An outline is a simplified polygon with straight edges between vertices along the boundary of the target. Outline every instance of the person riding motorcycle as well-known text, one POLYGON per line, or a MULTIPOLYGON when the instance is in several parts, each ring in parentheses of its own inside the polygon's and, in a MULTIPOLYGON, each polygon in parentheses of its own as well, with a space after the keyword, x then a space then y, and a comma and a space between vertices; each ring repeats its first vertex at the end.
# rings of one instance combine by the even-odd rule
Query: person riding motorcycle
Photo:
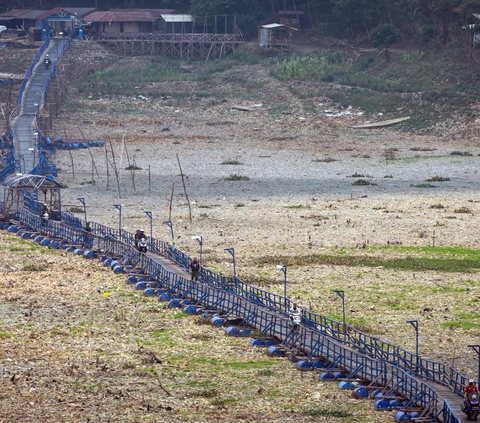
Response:
POLYGON ((464 404, 465 408, 467 405, 467 401, 468 395, 474 392, 479 393, 478 387, 475 384, 473 379, 470 379, 465 387, 463 391, 464 399, 464 404))
POLYGON ((471 394, 469 393, 475 392, 479 393, 478 387, 475 384, 473 379, 470 379, 468 383, 465 387, 463 391, 463 394, 466 395, 471 394))
POLYGON ((48 54, 47 54, 44 60, 44 64, 46 69, 48 70, 49 67, 51 63, 51 60, 48 54))
POLYGON ((298 310, 296 303, 293 303, 293 305, 289 310, 289 316, 293 330, 297 331, 301 322, 301 312, 299 308, 298 310))
POLYGON ((134 237, 135 246, 138 250, 139 246, 139 243, 142 238, 146 238, 146 236, 143 229, 137 229, 137 230, 134 237))

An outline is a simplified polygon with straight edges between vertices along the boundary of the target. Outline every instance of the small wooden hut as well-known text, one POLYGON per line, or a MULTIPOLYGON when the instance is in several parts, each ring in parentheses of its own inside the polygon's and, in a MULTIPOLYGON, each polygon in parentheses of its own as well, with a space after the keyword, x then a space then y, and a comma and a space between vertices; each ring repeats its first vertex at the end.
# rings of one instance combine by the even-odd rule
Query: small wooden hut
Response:
POLYGON ((298 30, 285 25, 276 23, 264 25, 259 27, 259 43, 260 47, 269 48, 291 49, 292 36, 293 32, 298 30))

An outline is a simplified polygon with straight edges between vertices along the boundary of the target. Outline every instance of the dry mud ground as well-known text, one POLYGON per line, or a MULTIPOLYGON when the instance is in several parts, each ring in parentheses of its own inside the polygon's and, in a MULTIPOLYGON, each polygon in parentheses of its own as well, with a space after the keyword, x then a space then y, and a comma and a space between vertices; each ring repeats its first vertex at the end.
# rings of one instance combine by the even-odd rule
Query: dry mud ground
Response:
MULTIPOLYGON (((423 356, 450 364, 452 357, 461 356, 454 365, 469 375, 476 375, 477 363, 467 345, 479 342, 479 277, 477 272, 402 271, 382 266, 363 266, 362 257, 398 258, 430 256, 431 251, 409 250, 398 247, 461 246, 478 249, 480 234, 477 226, 480 146, 473 140, 457 140, 400 132, 395 129, 353 130, 348 125, 382 117, 359 115, 360 109, 338 118, 326 115, 340 113, 326 98, 316 97, 308 106, 257 65, 251 73, 263 81, 261 89, 227 95, 224 102, 212 104, 194 100, 175 104, 169 99, 140 99, 128 97, 89 99, 72 89, 69 98, 70 109, 62 116, 53 135, 81 139, 78 124, 88 139, 111 139, 122 182, 119 194, 111 165, 108 180, 104 149, 91 149, 98 172, 93 174, 90 154, 84 150, 72 151, 73 167, 69 153, 61 151, 53 158, 61 170, 58 179, 69 187, 62 193, 64 206, 79 206, 78 196, 86 199, 88 219, 112 226, 118 226, 118 212, 113 205, 122 204, 122 228, 132 231, 139 227, 149 230, 149 221, 143 211, 153 211, 153 236, 169 240, 170 232, 162 222, 170 218, 166 200, 175 184, 171 216, 178 248, 198 257, 198 246, 191 236, 203 235, 205 265, 222 273, 232 274, 231 257, 223 249, 234 247, 239 278, 274 292, 283 292, 283 275, 274 265, 288 263, 288 295, 309 309, 340 319, 341 305, 332 291, 339 288, 346 292, 347 319, 358 328, 414 351, 414 330, 405 321, 419 319, 420 329, 420 351, 423 356), (316 257, 327 254, 338 256, 361 256, 356 267, 318 263, 316 257), (191 223, 176 156, 180 159, 192 212, 191 223), (135 172, 134 188, 127 160, 141 168, 135 172), (450 179, 443 182, 425 182, 435 176, 450 179), (232 175, 245 176, 248 180, 226 180, 232 175), (352 185, 359 179, 369 181, 369 186, 352 185), (415 187, 427 183, 436 187, 415 187), (236 109, 245 105, 250 111, 236 109), (453 323, 471 322, 471 326, 453 323)), ((96 267, 87 270, 95 282, 86 288, 92 296, 66 287, 88 281, 83 272, 69 264, 51 266, 63 275, 49 283, 67 285, 55 294, 65 313, 84 296, 99 301, 111 301, 95 290, 105 285, 123 298, 102 311, 95 310, 96 327, 82 337, 82 343, 107 343, 106 330, 114 341, 131 332, 154 335, 159 326, 171 332, 180 321, 164 309, 160 326, 157 314, 159 305, 135 298, 120 278, 113 279, 96 267), (113 313, 125 301, 130 312, 127 322, 113 313), (137 301, 151 314, 137 318, 137 301)), ((299 405, 297 415, 288 415, 275 399, 268 405, 277 415, 252 415, 256 397, 238 393, 250 389, 248 377, 230 392, 228 379, 218 379, 217 393, 203 393, 203 404, 192 402, 182 418, 193 421, 308 421, 309 404, 299 405), (235 403, 233 417, 228 404, 216 418, 201 413, 220 404, 235 403), (239 410, 242 397, 250 397, 245 416, 239 410)), ((107 383, 96 389, 92 380, 102 369, 104 355, 127 362, 140 343, 130 338, 116 350, 111 346, 100 346, 99 360, 84 346, 86 359, 81 366, 87 385, 83 397, 70 401, 80 408, 70 421, 79 421, 86 416, 105 416, 106 421, 137 421, 132 399, 121 413, 107 402, 108 413, 85 399, 121 395, 107 383)), ((141 394, 131 398, 145 398, 140 413, 146 421, 163 421, 164 415, 147 417, 151 395, 158 399, 164 391, 139 383, 141 394)), ((301 374, 292 371, 278 379, 291 389, 295 398, 310 398, 301 374)), ((236 363, 253 360, 245 342, 227 339, 218 355, 222 362, 229 354, 224 352, 238 345, 236 363)), ((176 355, 186 368, 190 352, 165 350, 165 360, 172 364, 176 355)), ((210 329, 202 351, 216 349, 221 334, 210 329)), ((22 341, 8 349, 17 364, 25 358, 18 351, 29 346, 22 341)), ((320 398, 329 387, 315 382, 313 390, 321 394, 315 406, 329 404, 320 398)), ((138 361, 130 366, 120 362, 114 365, 137 377, 138 361)), ((57 338, 66 330, 51 335, 59 347, 50 349, 52 358, 65 343, 57 338)), ((64 361, 68 369, 76 355, 66 346, 64 361)), ((44 288, 39 284, 37 306, 46 307, 44 288)), ((7 302, 20 301, 29 314, 29 300, 15 295, 7 302)), ((176 344, 191 343, 191 336, 181 331, 176 344)), ((201 386, 197 375, 191 379, 182 379, 188 387, 201 386)), ((384 415, 371 413, 360 421, 380 421, 384 415)), ((322 410, 316 414, 326 421, 334 421, 334 416, 322 410)), ((87 315, 94 303, 83 301, 81 311, 87 315)), ((277 371, 290 372, 291 366, 281 361, 277 371)), ((162 399, 156 413, 164 412, 169 403, 162 399)), ((163 338, 154 342, 155 352, 164 348, 163 338)), ((52 319, 52 325, 64 324, 62 318, 52 319)), ((283 402, 288 393, 276 392, 283 402)), ((31 295, 29 284, 20 289, 31 295)), ((178 83, 177 89, 194 89, 178 83)), ((58 415, 50 421, 67 421, 58 415)), ((23 339, 25 329, 19 329, 19 339, 23 339)), ((331 406, 338 410, 340 399, 331 406)), ((158 90, 169 84, 157 83, 158 90)), ((208 366, 214 376, 218 369, 208 366)), ((94 61, 92 54, 83 59, 94 61)), ((296 88, 309 89, 303 83, 296 88)), ((18 280, 26 280, 20 271, 18 280)))
MULTIPOLYGON (((235 68, 229 72, 248 81, 237 85, 231 75, 210 88, 222 101, 184 97, 180 102, 173 95, 199 91, 200 84, 190 81, 149 82, 150 91, 171 92, 173 97, 84 96, 72 86, 66 111, 59 121, 55 133, 69 137, 110 140, 108 190, 105 150, 92 150, 96 169, 92 177, 92 159, 87 151, 59 152, 54 159, 61 170, 59 179, 68 186, 63 195, 64 204, 79 205, 78 196, 86 199, 89 219, 116 227, 119 215, 113 204, 122 204, 122 228, 132 231, 139 227, 149 230, 149 220, 143 211, 153 211, 153 236, 169 240, 169 229, 161 223, 170 218, 167 202, 175 183, 171 215, 177 246, 192 255, 198 255, 198 246, 191 236, 203 235, 206 266, 232 275, 231 257, 223 249, 234 247, 239 278, 276 292, 283 292, 283 276, 274 266, 288 260, 288 295, 307 308, 340 319, 339 304, 331 290, 342 289, 346 291, 348 319, 357 327, 413 351, 416 337, 405 320, 420 320, 420 350, 423 356, 449 363, 452 357, 461 355, 455 366, 474 375, 477 368, 468 344, 476 343, 479 333, 478 273, 411 272, 378 267, 350 266, 315 265, 316 254, 336 254, 399 258, 428 256, 429 252, 377 248, 388 246, 418 247, 427 246, 479 248, 480 232, 478 227, 480 146, 477 139, 457 139, 408 133, 392 128, 362 130, 349 128, 352 124, 382 120, 382 116, 366 116, 363 111, 337 107, 316 87, 317 96, 306 99, 294 94, 310 88, 307 83, 292 81, 290 87, 272 77, 263 65, 253 65, 242 70, 235 68), (176 156, 180 159, 192 215, 191 223, 176 156), (112 170, 112 147, 121 179, 120 194, 112 170), (133 180, 127 164, 138 166, 133 180), (228 180, 233 174, 249 180, 228 180), (371 185, 354 185, 360 178, 371 185), (447 181, 427 181, 437 176, 447 181)), ((105 63, 112 59, 102 50, 91 50, 88 55, 76 54, 77 62, 93 66, 97 56, 105 63)), ((124 69, 149 63, 149 58, 120 58, 108 68, 124 69)))

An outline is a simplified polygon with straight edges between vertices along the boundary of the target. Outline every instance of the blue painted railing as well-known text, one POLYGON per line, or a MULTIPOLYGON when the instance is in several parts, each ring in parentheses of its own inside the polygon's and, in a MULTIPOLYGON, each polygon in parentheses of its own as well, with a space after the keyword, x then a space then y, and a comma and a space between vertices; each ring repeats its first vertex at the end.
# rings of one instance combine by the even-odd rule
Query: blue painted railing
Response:
MULTIPOLYGON (((399 347, 362 332, 347 324, 345 333, 341 323, 299 307, 302 312, 302 325, 334 338, 338 341, 356 349, 360 352, 395 365, 422 378, 440 383, 446 386, 461 386, 468 378, 455 371, 453 374, 445 364, 426 359, 399 347)), ((255 287, 241 280, 221 275, 208 269, 201 268, 201 280, 206 283, 219 288, 226 288, 249 301, 273 312, 287 315, 293 301, 282 296, 255 287)), ((191 258, 184 252, 163 241, 152 239, 150 251, 167 258, 188 271, 191 258)), ((115 229, 96 223, 91 223, 92 234, 100 238, 108 234, 114 239, 134 247, 134 235, 128 231, 115 229)), ((80 226, 85 226, 85 222, 81 222, 80 226)))
MULTIPOLYGON (((169 272, 160 264, 152 259, 139 253, 132 245, 132 234, 122 230, 114 229, 93 222, 90 226, 97 244, 112 257, 120 257, 127 267, 129 263, 141 263, 145 275, 156 275, 154 281, 163 283, 162 289, 173 290, 180 294, 188 293, 188 297, 194 301, 201 301, 202 307, 228 313, 235 309, 235 315, 248 316, 250 324, 262 332, 264 336, 274 337, 287 342, 292 332, 288 316, 278 313, 248 299, 234 287, 217 286, 209 282, 198 282, 187 279, 178 274, 169 272)), ((435 390, 416 378, 411 373, 386 361, 377 359, 350 348, 339 340, 332 337, 315 327, 305 326, 300 329, 299 334, 294 341, 301 350, 312 353, 312 359, 319 357, 334 368, 344 368, 357 378, 370 381, 410 400, 408 406, 420 406, 430 416, 441 416, 444 423, 460 423, 446 401, 440 409, 438 395, 435 390)), ((60 243, 74 243, 81 244, 85 237, 84 227, 81 220, 63 212, 61 221, 49 221, 43 224, 40 216, 23 209, 16 216, 26 228, 46 234, 52 238, 57 238, 60 243)), ((158 251, 169 253, 175 253, 169 244, 154 240, 158 251)))
MULTIPOLYGON (((327 359, 337 362, 339 356, 346 368, 354 366, 363 360, 362 368, 356 372, 357 377, 373 380, 381 367, 386 376, 386 365, 390 363, 389 370, 394 369, 396 386, 400 386, 404 395, 409 398, 419 398, 417 403, 424 408, 436 407, 436 392, 427 385, 413 378, 411 374, 416 374, 428 380, 433 380, 452 387, 458 393, 468 379, 453 369, 448 376, 445 365, 424 359, 403 349, 366 334, 349 325, 344 328, 344 324, 301 308, 304 336, 300 339, 302 347, 306 352, 316 350, 327 359), (345 347, 354 347, 357 351, 350 350, 345 347), (309 330, 309 337, 304 334, 309 330), (370 364, 365 367, 365 360, 370 364), (321 351, 317 348, 322 345, 321 351)), ((157 275, 156 280, 167 277, 171 287, 182 287, 183 292, 197 292, 196 298, 201 298, 214 304, 235 305, 237 312, 242 311, 244 315, 253 312, 268 330, 266 334, 282 339, 289 331, 288 310, 293 302, 281 296, 255 287, 239 279, 220 275, 208 269, 201 268, 202 283, 187 280, 176 274, 167 272, 161 265, 146 257, 142 257, 146 274, 157 275), (272 326, 270 322, 273 317, 279 323, 272 326), (263 318, 269 316, 268 322, 263 318)), ((84 222, 66 213, 61 213, 61 221, 49 221, 47 226, 42 226, 41 217, 23 209, 17 216, 28 228, 41 231, 59 239, 65 243, 80 244, 85 237, 84 222)), ((91 223, 92 235, 110 255, 119 256, 129 255, 132 261, 140 260, 139 253, 135 250, 133 234, 128 231, 113 229, 97 223, 91 223)), ((169 259, 188 270, 191 257, 166 242, 150 239, 150 250, 169 259)), ((437 413, 442 413, 444 422, 458 423, 457 419, 446 402, 442 410, 432 410, 437 413)), ((34 67, 48 44, 48 39, 35 58, 22 86, 19 102, 20 105, 26 82, 31 76, 34 67)), ((51 72, 44 91, 43 100, 47 98, 50 79, 55 76, 56 63, 51 72)), ((42 167, 51 166, 51 161, 46 154, 43 160, 39 158, 42 167)), ((62 49, 62 55, 69 44, 62 49)))
POLYGON ((23 94, 28 83, 33 73, 35 67, 39 61, 44 52, 48 47, 50 43, 50 38, 48 38, 43 44, 36 55, 32 61, 30 68, 28 69, 26 73, 22 84, 20 90, 18 102, 20 109, 22 102, 23 94))

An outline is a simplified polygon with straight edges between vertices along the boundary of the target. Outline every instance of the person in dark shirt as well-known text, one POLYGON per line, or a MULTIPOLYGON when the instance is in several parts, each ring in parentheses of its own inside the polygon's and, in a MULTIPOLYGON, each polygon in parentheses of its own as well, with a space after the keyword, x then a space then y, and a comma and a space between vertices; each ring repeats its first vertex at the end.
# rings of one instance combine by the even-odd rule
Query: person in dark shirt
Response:
POLYGON ((198 281, 199 277, 200 269, 200 265, 197 259, 198 258, 194 258, 190 265, 191 275, 191 280, 193 280, 198 281))

